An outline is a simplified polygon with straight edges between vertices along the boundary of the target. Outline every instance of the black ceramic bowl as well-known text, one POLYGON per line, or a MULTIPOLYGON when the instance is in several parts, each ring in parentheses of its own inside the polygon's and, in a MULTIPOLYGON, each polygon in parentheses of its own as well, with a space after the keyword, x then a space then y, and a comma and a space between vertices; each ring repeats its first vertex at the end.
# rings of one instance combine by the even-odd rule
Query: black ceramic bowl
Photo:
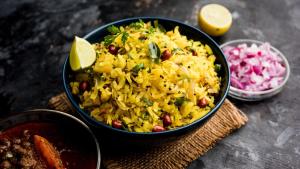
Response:
MULTIPOLYGON (((64 141, 68 140, 72 140, 72 146, 79 146, 85 150, 83 151, 87 151, 91 154, 90 156, 93 160, 93 164, 89 164, 89 165, 96 166, 95 169, 100 169, 101 161, 101 156, 99 144, 96 138, 89 127, 83 122, 77 118, 68 114, 61 112, 52 110, 42 109, 35 109, 37 110, 32 110, 16 114, 8 117, 0 121, 0 135, 8 129, 16 127, 20 127, 19 125, 34 123, 44 123, 44 122, 52 124, 59 126, 59 133, 64 134, 63 136, 65 136, 64 141)), ((88 165, 83 163, 80 165, 88 165)), ((45 130, 41 132, 46 132, 45 130)))
POLYGON ((166 140, 170 140, 172 138, 176 138, 200 126, 219 109, 227 95, 229 87, 229 72, 228 65, 226 59, 219 46, 216 42, 207 35, 198 29, 183 23, 179 21, 169 19, 154 17, 138 17, 136 18, 131 18, 118 21, 107 24, 96 29, 90 33, 85 36, 84 38, 91 43, 95 43, 103 40, 104 36, 108 35, 110 33, 106 30, 109 26, 113 25, 117 26, 128 25, 133 22, 137 22, 140 18, 145 22, 157 20, 167 31, 175 28, 175 26, 179 26, 179 30, 181 34, 186 36, 190 39, 201 42, 210 46, 214 53, 216 57, 216 63, 221 64, 222 68, 218 75, 222 77, 221 91, 219 95, 216 100, 215 105, 216 105, 211 111, 201 118, 192 123, 175 129, 162 132, 143 133, 131 132, 114 128, 96 120, 90 117, 89 113, 81 109, 76 101, 72 95, 69 84, 69 76, 72 71, 69 64, 69 58, 67 57, 63 67, 63 80, 64 88, 68 98, 76 110, 86 122, 90 125, 95 127, 97 131, 101 131, 101 138, 115 138, 121 142, 141 143, 142 142, 147 144, 150 143, 160 143, 166 140))

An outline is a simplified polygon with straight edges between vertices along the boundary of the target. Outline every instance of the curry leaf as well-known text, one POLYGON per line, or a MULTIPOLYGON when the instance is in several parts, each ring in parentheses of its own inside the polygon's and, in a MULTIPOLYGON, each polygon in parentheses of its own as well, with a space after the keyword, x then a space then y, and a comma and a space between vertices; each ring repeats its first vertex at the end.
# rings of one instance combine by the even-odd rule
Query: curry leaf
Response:
POLYGON ((157 44, 153 42, 151 42, 151 44, 150 42, 148 46, 149 50, 150 56, 155 62, 156 63, 157 63, 161 60, 159 60, 161 53, 161 52, 157 44))
POLYGON ((133 75, 137 76, 139 71, 142 69, 144 69, 144 64, 142 63, 140 64, 138 64, 131 69, 133 70, 131 70, 133 75))
POLYGON ((157 65, 158 64, 160 63, 160 58, 155 58, 154 61, 157 65))

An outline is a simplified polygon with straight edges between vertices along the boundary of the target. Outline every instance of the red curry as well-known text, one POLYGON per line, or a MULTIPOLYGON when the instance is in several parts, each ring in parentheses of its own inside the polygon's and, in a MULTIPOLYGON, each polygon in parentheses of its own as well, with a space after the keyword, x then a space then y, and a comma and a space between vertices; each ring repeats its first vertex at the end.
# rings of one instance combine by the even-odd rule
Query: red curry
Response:
POLYGON ((96 150, 94 150, 91 143, 85 142, 85 139, 80 136, 76 131, 69 130, 64 127, 52 123, 33 122, 29 123, 25 123, 8 129, 4 131, 0 132, 0 162, 1 160, 0 168, 6 169, 11 168, 45 169, 49 168, 58 169, 95 169, 97 164, 97 158, 96 150))

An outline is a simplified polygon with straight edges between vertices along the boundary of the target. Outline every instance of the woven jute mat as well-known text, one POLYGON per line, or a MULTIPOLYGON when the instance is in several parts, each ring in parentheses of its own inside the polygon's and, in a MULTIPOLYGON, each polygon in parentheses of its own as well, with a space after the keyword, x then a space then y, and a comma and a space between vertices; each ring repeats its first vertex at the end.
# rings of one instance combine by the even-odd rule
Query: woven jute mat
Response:
MULTIPOLYGON (((150 169, 179 169, 187 167, 191 162, 201 156, 215 145, 215 143, 228 135, 235 130, 245 125, 248 119, 246 115, 233 105, 229 100, 225 100, 225 101, 221 108, 200 128, 175 141, 146 149, 137 151, 133 150, 129 151, 123 151, 116 153, 102 152, 102 163, 106 169, 143 169, 145 168, 150 169)), ((61 111, 71 113, 75 113, 75 111, 68 100, 66 95, 63 93, 53 97, 49 101, 49 107, 61 111)), ((100 145, 100 147, 104 145, 100 145)))

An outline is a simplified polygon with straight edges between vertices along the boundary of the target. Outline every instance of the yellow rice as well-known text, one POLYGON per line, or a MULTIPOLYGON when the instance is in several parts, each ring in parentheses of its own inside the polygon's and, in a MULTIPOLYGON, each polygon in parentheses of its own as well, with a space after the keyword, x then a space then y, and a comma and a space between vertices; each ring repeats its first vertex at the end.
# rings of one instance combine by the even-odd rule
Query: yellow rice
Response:
POLYGON ((191 123, 207 114, 214 106, 214 96, 219 93, 221 79, 217 75, 215 68, 215 57, 210 47, 198 41, 188 40, 186 36, 181 35, 177 26, 173 30, 166 32, 162 31, 159 27, 154 27, 150 23, 144 23, 140 21, 138 27, 130 25, 118 28, 121 32, 117 34, 111 44, 120 47, 119 53, 116 55, 111 54, 103 41, 99 43, 93 44, 97 53, 97 57, 96 61, 91 68, 79 73, 75 71, 76 77, 70 84, 73 94, 80 96, 80 107, 88 111, 93 118, 106 124, 111 125, 113 120, 117 120, 121 121, 124 129, 129 131, 140 132, 151 132, 156 125, 163 126, 162 115, 167 114, 171 117, 172 124, 165 128, 168 130, 191 123), (172 51, 172 56, 167 60, 158 63, 149 57, 149 44, 153 42, 157 44, 161 52, 167 50, 172 51), (82 93, 77 89, 82 78, 88 79, 91 83, 90 90, 82 93), (197 101, 203 98, 207 99, 208 105, 202 108, 197 105, 197 101), (138 71, 134 76, 132 70, 137 64, 144 64, 144 68, 138 71), (184 98, 183 104, 179 106, 174 103, 180 98, 184 98), (129 33, 125 43, 122 40, 123 32, 129 33), (198 56, 194 56, 192 51, 196 52, 198 56))

